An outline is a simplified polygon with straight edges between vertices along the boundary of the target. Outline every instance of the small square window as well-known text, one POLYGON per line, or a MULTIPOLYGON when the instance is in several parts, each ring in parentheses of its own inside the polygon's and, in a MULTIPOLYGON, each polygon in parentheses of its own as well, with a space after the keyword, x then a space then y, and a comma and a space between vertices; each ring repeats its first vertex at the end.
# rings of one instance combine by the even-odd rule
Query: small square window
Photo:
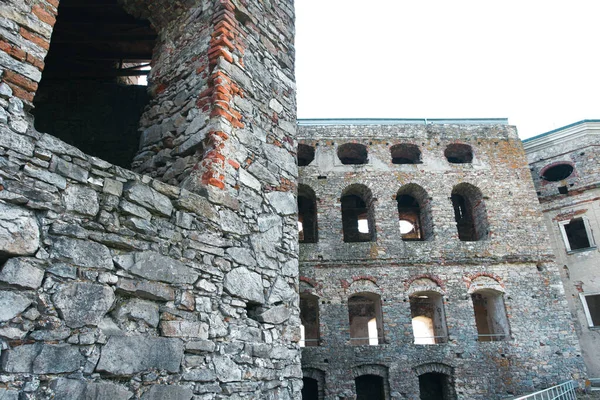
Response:
POLYGON ((558 222, 567 252, 595 248, 595 242, 594 242, 591 229, 589 225, 589 221, 585 217, 575 218, 569 221, 558 222))
POLYGON ((580 296, 588 322, 588 327, 595 327, 600 328, 600 293, 590 294, 586 294, 580 293, 580 296))

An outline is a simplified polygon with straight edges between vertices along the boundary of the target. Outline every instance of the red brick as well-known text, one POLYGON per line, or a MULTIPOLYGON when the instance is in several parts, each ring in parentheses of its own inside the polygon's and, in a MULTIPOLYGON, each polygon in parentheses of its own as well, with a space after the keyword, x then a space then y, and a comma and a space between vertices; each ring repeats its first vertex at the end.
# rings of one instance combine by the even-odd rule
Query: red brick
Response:
POLYGON ((54 15, 53 15, 44 8, 38 4, 32 7, 32 13, 37 16, 40 20, 52 26, 54 26, 56 19, 54 15))
POLYGON ((27 53, 24 51, 18 48, 3 40, 0 40, 0 49, 13 57, 23 62, 26 58, 27 53))
POLYGON ((21 36, 27 40, 41 47, 46 50, 49 50, 50 46, 50 43, 44 38, 38 35, 33 33, 22 27, 21 26, 20 32, 21 36))
POLYGON ((8 86, 12 89, 14 96, 15 96, 30 103, 33 102, 34 97, 34 93, 31 93, 14 84, 7 82, 8 86))
POLYGON ((38 87, 37 83, 14 72, 10 70, 6 70, 3 77, 6 82, 12 83, 21 87, 29 92, 35 92, 38 87))

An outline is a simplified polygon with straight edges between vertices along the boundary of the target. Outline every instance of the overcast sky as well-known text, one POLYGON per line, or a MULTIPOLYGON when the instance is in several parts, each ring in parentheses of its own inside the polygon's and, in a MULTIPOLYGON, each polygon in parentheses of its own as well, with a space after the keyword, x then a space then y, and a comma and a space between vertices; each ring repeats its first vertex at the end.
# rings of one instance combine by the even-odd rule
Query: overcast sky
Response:
POLYGON ((505 0, 501 1, 469 0, 296 0, 296 69, 299 118, 508 118, 510 124, 517 126, 521 138, 533 136, 584 119, 600 118, 600 0, 505 0))

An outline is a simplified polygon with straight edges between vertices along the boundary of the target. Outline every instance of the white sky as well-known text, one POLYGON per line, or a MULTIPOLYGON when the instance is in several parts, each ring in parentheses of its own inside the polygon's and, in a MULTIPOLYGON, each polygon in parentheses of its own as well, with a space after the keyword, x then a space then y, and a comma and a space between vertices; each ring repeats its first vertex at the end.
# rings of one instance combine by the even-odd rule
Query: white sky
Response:
POLYGON ((509 123, 518 127, 521 138, 533 136, 580 120, 600 118, 600 0, 505 0, 501 1, 471 0, 296 0, 296 70, 299 118, 509 118, 509 123))

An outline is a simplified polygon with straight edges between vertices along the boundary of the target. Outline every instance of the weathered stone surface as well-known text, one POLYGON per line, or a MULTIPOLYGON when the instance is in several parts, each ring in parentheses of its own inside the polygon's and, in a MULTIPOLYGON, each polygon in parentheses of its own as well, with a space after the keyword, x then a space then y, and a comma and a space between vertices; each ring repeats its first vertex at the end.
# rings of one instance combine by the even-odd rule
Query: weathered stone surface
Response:
POLYGON ((256 316, 259 321, 267 323, 276 325, 281 324, 289 319, 291 315, 291 310, 287 306, 283 305, 279 305, 271 308, 261 313, 256 316))
POLYGON ((86 183, 89 175, 89 172, 85 169, 81 167, 70 162, 66 161, 61 158, 57 157, 53 157, 52 162, 54 166, 54 171, 57 173, 82 183, 86 183))
POLYGON ((244 267, 238 267, 227 273, 224 279, 224 289, 233 296, 239 297, 243 299, 261 304, 264 302, 264 295, 261 275, 251 271, 244 267))
POLYGON ((194 369, 184 372, 183 376, 183 380, 199 382, 210 382, 216 380, 217 377, 214 371, 210 369, 194 369))
POLYGON ((168 337, 191 337, 199 339, 208 339, 208 324, 202 322, 182 321, 162 321, 160 324, 162 335, 168 337))
POLYGON ((19 346, 3 352, 2 363, 2 369, 7 372, 14 373, 55 374, 77 371, 85 364, 86 358, 79 351, 78 347, 65 344, 55 345, 37 343, 37 344, 19 346))
POLYGON ((194 341, 191 341, 187 343, 185 348, 186 352, 195 353, 208 352, 212 352, 216 349, 216 345, 213 341, 203 340, 198 340, 194 341))
POLYGON ((50 386, 55 393, 54 400, 129 400, 134 394, 122 386, 114 383, 106 382, 89 382, 72 379, 63 378, 59 378, 51 381, 50 386))
POLYGON ((182 189, 180 196, 176 203, 178 207, 179 207, 192 212, 195 214, 203 217, 213 221, 217 219, 217 215, 214 208, 205 197, 190 192, 186 190, 182 189))
POLYGON ((183 342, 179 339, 138 336, 129 337, 111 336, 102 351, 101 357, 96 369, 102 371, 115 375, 129 375, 150 369, 163 369, 173 373, 179 372, 181 361, 183 357, 183 342))
POLYGON ((0 254, 17 255, 31 255, 35 253, 39 247, 39 241, 40 235, 38 223, 33 213, 21 207, 0 202, 0 254))
POLYGON ((99 205, 97 195, 95 190, 84 186, 71 184, 67 187, 64 193, 64 199, 67 210, 90 216, 95 216, 99 210, 99 205))
POLYGON ((15 390, 6 389, 2 388, 1 390, 0 388, 0 400, 18 400, 19 398, 19 391, 15 390))
POLYGON ((252 250, 246 248, 232 247, 227 249, 226 253, 232 258, 232 260, 243 265, 247 266, 252 267, 256 266, 256 259, 252 251, 252 250))
POLYGON ((241 235, 246 235, 250 232, 246 224, 238 214, 228 209, 220 211, 220 221, 221 227, 225 232, 229 232, 241 235))
POLYGON ((109 249, 105 246, 98 243, 64 237, 60 237, 55 240, 50 254, 52 258, 71 263, 83 267, 99 269, 107 269, 112 270, 114 267, 109 249))
POLYGON ((167 301, 173 301, 175 298, 175 290, 165 284, 152 282, 144 280, 135 280, 120 278, 117 284, 117 291, 121 291, 138 297, 152 300, 167 301))
POLYGON ((23 135, 17 134, 13 132, 4 125, 0 126, 0 146, 13 149, 18 152, 26 156, 33 156, 34 146, 31 140, 27 137, 23 135))
POLYGON ((0 321, 6 321, 10 320, 19 314, 27 309, 32 302, 29 298, 21 294, 15 292, 5 291, 0 291, 0 321))
POLYGON ((274 304, 280 302, 288 302, 292 300, 296 295, 295 290, 282 278, 277 278, 275 282, 270 291, 268 299, 269 303, 274 304))
POLYGON ((121 320, 127 320, 127 319, 144 321, 148 325, 155 328, 159 322, 159 309, 158 304, 150 301, 138 299, 131 299, 125 301, 123 304, 119 305, 115 313, 117 318, 121 320))
POLYGON ((124 194, 127 199, 135 203, 152 210, 158 213, 166 216, 170 216, 173 209, 173 205, 168 197, 158 192, 146 185, 136 182, 132 182, 124 185, 124 194))
POLYGON ((36 289, 41 286, 44 276, 44 270, 39 267, 39 263, 36 259, 30 258, 11 258, 5 263, 0 272, 0 281, 12 285, 18 286, 23 288, 36 289))
POLYGON ((214 368, 219 381, 223 382, 227 382, 240 381, 242 378, 242 371, 240 367, 232 360, 228 357, 224 356, 214 357, 213 362, 214 368))
POLYGON ((190 400, 193 396, 192 388, 180 386, 162 385, 153 385, 142 395, 141 400, 190 400))
POLYGON ((148 252, 134 253, 129 255, 116 258, 115 260, 121 267, 138 276, 152 280, 170 283, 185 283, 190 284, 195 282, 198 278, 199 274, 194 270, 181 262, 170 257, 167 257, 155 252, 147 251, 148 252))
POLYGON ((77 328, 89 325, 98 325, 108 311, 113 305, 115 298, 113 290, 107 286, 84 282, 74 282, 60 285, 56 293, 53 297, 53 301, 61 316, 69 327, 73 328, 77 328))
POLYGON ((293 193, 289 192, 283 192, 275 191, 267 194, 267 198, 271 204, 280 215, 294 215, 297 211, 297 205, 295 197, 293 193))

